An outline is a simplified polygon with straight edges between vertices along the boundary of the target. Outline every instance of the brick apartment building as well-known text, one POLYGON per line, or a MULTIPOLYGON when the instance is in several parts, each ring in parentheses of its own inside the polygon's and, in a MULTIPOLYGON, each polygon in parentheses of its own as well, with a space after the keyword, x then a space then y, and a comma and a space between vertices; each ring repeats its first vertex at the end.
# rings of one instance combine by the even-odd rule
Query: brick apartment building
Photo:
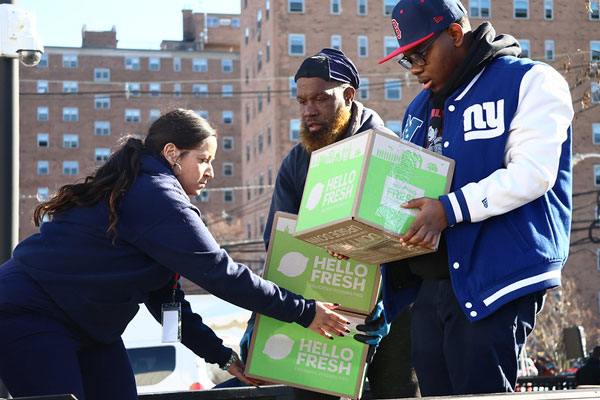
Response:
MULTIPOLYGON (((299 120, 293 76, 303 59, 327 46, 342 49, 355 63, 362 78, 357 99, 380 114, 390 129, 400 133, 402 118, 408 104, 421 88, 416 80, 392 60, 379 66, 377 61, 398 47, 388 18, 396 0, 241 0, 241 16, 207 15, 183 10, 183 41, 164 41, 160 50, 129 50, 116 48, 116 38, 110 33, 85 32, 82 48, 48 47, 46 65, 30 69, 21 68, 21 238, 35 230, 29 221, 37 192, 42 194, 83 175, 97 164, 98 149, 110 148, 122 132, 141 133, 146 130, 153 112, 175 105, 205 111, 221 135, 215 179, 209 188, 240 187, 244 189, 224 192, 207 191, 209 201, 199 207, 218 223, 225 219, 241 229, 227 240, 261 240, 278 168, 284 156, 298 142, 299 120), (97 134, 96 123, 110 121, 110 135, 97 134), (95 79, 98 68, 102 80, 102 70, 110 69, 110 82, 99 82, 95 79), (79 94, 62 94, 63 90, 76 80, 79 94), (104 91, 110 92, 109 109, 95 106, 103 101, 104 91), (140 122, 129 122, 127 110, 138 110, 140 122), (227 163, 233 163, 233 177, 223 177, 223 169, 227 163), (47 161, 49 175, 39 175, 40 161, 47 161), (69 147, 73 133, 79 135, 78 150, 69 147), (71 177, 71 164, 65 161, 79 161, 77 175, 71 177), (223 123, 224 110, 232 111, 232 123, 223 123), (70 122, 73 106, 78 108, 79 121, 70 122), (223 85, 233 92, 230 98, 222 96, 223 85), (125 86, 129 82, 140 83, 129 88, 129 97, 125 86), (232 196, 233 202, 225 202, 225 192, 232 196), (45 111, 48 120, 40 120, 39 115, 45 111), (155 70, 155 59, 159 59, 160 71, 155 70), (224 142, 226 137, 231 137, 231 145, 224 142), (45 138, 49 145, 39 145, 45 138), (160 97, 152 96, 159 89, 160 97)), ((576 116, 573 126, 573 153, 587 156, 574 167, 573 247, 565 271, 566 277, 576 282, 580 304, 592 311, 593 318, 584 323, 590 347, 600 341, 600 233, 593 223, 599 219, 597 191, 600 184, 600 160, 594 159, 600 151, 600 119, 597 106, 600 100, 596 62, 600 60, 600 16, 597 0, 591 0, 589 11, 585 1, 559 0, 464 0, 474 28, 485 20, 491 21, 498 33, 509 33, 519 39, 526 56, 551 64, 567 78, 571 86, 576 116)), ((264 256, 256 245, 243 254, 242 259, 254 269, 260 269, 264 256)))

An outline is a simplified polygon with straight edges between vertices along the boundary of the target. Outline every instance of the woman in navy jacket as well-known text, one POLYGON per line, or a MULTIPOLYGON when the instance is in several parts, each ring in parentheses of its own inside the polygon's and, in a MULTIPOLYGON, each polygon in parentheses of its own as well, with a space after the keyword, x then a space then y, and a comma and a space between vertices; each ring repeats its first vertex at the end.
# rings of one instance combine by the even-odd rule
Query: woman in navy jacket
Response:
POLYGON ((14 397, 71 393, 79 399, 137 399, 133 374, 120 336, 137 311, 139 303, 144 303, 159 322, 162 304, 181 302, 181 340, 186 346, 209 362, 216 363, 247 383, 258 384, 243 375, 243 365, 202 320, 200 316, 192 312, 177 281, 180 274, 214 294, 239 306, 288 322, 295 322, 329 338, 347 331, 344 318, 330 310, 336 306, 305 299, 255 275, 245 266, 236 263, 218 245, 201 220, 200 213, 187 196, 197 195, 213 175, 212 163, 217 147, 216 133, 206 121, 190 110, 174 110, 163 115, 153 123, 145 139, 130 138, 92 175, 83 182, 62 187, 55 197, 37 207, 33 216, 38 226, 46 215, 52 220, 43 224, 39 232, 20 243, 14 251, 13 258, 0 267, 0 377, 14 397))

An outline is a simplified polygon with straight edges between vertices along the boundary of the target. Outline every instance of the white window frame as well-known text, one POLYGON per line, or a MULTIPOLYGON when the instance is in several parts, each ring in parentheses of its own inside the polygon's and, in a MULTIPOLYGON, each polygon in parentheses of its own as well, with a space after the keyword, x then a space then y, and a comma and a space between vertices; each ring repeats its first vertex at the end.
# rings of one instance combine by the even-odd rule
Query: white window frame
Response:
POLYGON ((596 145, 600 145, 600 123, 592 123, 592 136, 593 144, 596 145))
POLYGON ((62 92, 65 93, 77 93, 78 91, 78 82, 76 81, 63 81, 62 84, 62 92))
POLYGON ((384 89, 385 95, 385 99, 389 101, 401 101, 402 99, 402 80, 397 78, 387 78, 389 79, 385 79, 385 84, 384 89), (392 97, 390 95, 392 90, 398 90, 399 95, 398 98, 392 97), (394 85, 394 88, 389 86, 394 85), (397 86, 394 84, 398 84, 397 86))
POLYGON ((37 136, 37 147, 40 148, 46 148, 50 147, 49 138, 49 134, 47 133, 38 133, 37 136))
POLYGON ((369 51, 368 36, 359 35, 358 37, 357 35, 357 51, 358 57, 363 58, 368 58, 369 56, 369 51), (364 42, 364 47, 365 51, 363 54, 362 50, 363 46, 362 47, 361 42, 364 42))
POLYGON ((111 130, 110 121, 95 121, 94 124, 94 135, 99 136, 107 136, 111 134, 111 130))
POLYGON ((383 16, 389 17, 391 15, 392 11, 395 6, 397 2, 396 0, 383 0, 382 5, 382 12, 383 16), (389 14, 387 11, 388 7, 390 9, 389 14))
POLYGON ((95 148, 94 151, 94 161, 97 162, 105 162, 108 158, 110 155, 110 149, 108 148, 95 148))
POLYGON ((288 36, 288 55, 293 56, 305 56, 306 52, 306 45, 305 34, 299 34, 289 33, 288 36), (297 52, 292 52, 292 47, 295 46, 300 46, 297 44, 293 44, 293 40, 297 40, 301 41, 302 51, 301 53, 297 52))
POLYGON ((45 160, 39 160, 38 162, 37 160, 36 174, 39 175, 49 175, 49 161, 45 160))
POLYGON ((64 162, 63 160, 62 174, 64 175, 71 176, 78 175, 79 173, 79 163, 78 161, 70 160, 65 160, 64 162))
POLYGON ((530 9, 529 0, 513 0, 513 18, 516 19, 522 20, 529 19, 530 13, 530 9), (517 16, 517 3, 521 3, 522 1, 526 6, 526 15, 524 16, 517 16))
POLYGON ((296 98, 297 96, 297 84, 293 76, 290 76, 288 82, 289 82, 288 89, 289 97, 292 98, 296 98))
POLYGON ((48 121, 49 119, 49 108, 47 107, 37 107, 37 120, 40 121, 48 121))
POLYGON ((357 15, 362 16, 368 15, 368 0, 357 0, 357 7, 356 11, 357 15), (360 9, 361 7, 361 3, 364 3, 364 9, 365 9, 364 13, 361 13, 360 9))
POLYGON ((340 15, 342 12, 342 7, 341 0, 330 0, 330 14, 335 15, 340 15), (336 13, 334 9, 336 7, 337 7, 337 11, 336 13))
POLYGON ((208 97, 208 88, 206 84, 194 84, 193 87, 192 94, 193 92, 193 97, 206 98, 208 97))
POLYGON ((149 57, 148 60, 148 70, 151 71, 160 71, 160 58, 158 57, 149 57))
POLYGON ((63 148, 68 149, 75 149, 79 148, 79 135, 77 134, 63 134, 62 145, 63 148))
POLYGON ((289 137, 290 141, 296 142, 299 141, 300 123, 301 125, 300 119, 290 119, 289 122, 289 137))
POLYGON ((233 60, 231 59, 222 59, 221 62, 221 72, 226 73, 232 73, 233 71, 233 60))
POLYGON ((208 121, 209 119, 209 114, 207 110, 195 110, 196 114, 198 115, 202 118, 208 121))
POLYGON ((125 70, 139 70, 140 68, 140 58, 138 57, 125 57, 124 60, 124 66, 125 70))
POLYGON ((75 54, 63 54, 62 59, 62 67, 71 69, 78 68, 78 56, 75 54))
POLYGON ((209 202, 210 195, 208 194, 211 193, 205 190, 201 190, 198 196, 196 196, 196 201, 201 203, 205 203, 209 202))
POLYGON ((235 176, 234 163, 230 162, 223 162, 222 165, 222 176, 225 177, 231 177, 235 176))
POLYGON ((127 123, 137 123, 141 122, 141 114, 140 109, 125 109, 125 116, 124 121, 127 123))
POLYGON ((234 203, 235 201, 235 194, 233 190, 224 190, 223 193, 223 203, 234 203), (228 199, 228 194, 230 197, 230 199, 228 199))
POLYGON ((97 82, 110 82, 110 69, 106 68, 95 68, 94 71, 94 81, 97 82))
POLYGON ((287 0, 287 9, 288 13, 304 13, 305 11, 305 1, 303 0, 287 0), (301 5, 301 10, 295 10, 293 11, 291 7, 292 3, 297 3, 301 5))
POLYGON ((222 139, 222 150, 225 151, 234 151, 234 137, 232 136, 223 136, 222 139))
POLYGON ((544 0, 544 19, 547 20, 553 20, 554 18, 554 7, 553 0, 544 0), (551 16, 549 18, 547 15, 547 10, 551 10, 550 11, 551 16))
POLYGON ((390 54, 398 48, 398 42, 395 36, 384 36, 383 45, 383 57, 385 57, 389 54, 390 54))
POLYGON ((480 18, 484 19, 491 18, 491 0, 470 0, 469 3, 468 13, 470 18, 480 18), (481 4, 486 1, 487 7, 485 7, 481 4), (473 11, 476 10, 476 12, 473 11))
POLYGON ((179 57, 174 57, 173 60, 173 71, 176 72, 180 72, 181 70, 181 58, 179 57))
POLYGON ((594 182, 594 186, 596 187, 600 186, 600 165, 597 164, 593 166, 594 182))
POLYGON ((231 110, 223 110, 222 113, 222 122, 223 124, 227 124, 229 125, 234 123, 234 112, 231 110))
POLYGON ((39 62, 36 66, 37 67, 45 68, 48 67, 48 55, 47 53, 43 53, 39 62))
POLYGON ((181 98, 182 96, 182 91, 181 84, 179 83, 175 83, 173 86, 173 96, 176 98, 181 98))
POLYGON ((587 14, 589 15, 589 20, 594 21, 599 21, 600 19, 600 0, 591 0, 591 2, 590 6, 592 10, 592 12, 587 14))
POLYGON ((160 117, 161 113, 159 109, 150 109, 149 112, 149 121, 152 122, 156 121, 159 117, 160 117))
POLYGON ((591 102, 594 104, 599 104, 600 102, 600 85, 596 82, 595 81, 591 81, 590 88, 591 98, 591 102))
POLYGON ((161 85, 160 83, 152 82, 153 83, 149 83, 149 96, 152 97, 160 97, 161 93, 161 85))
MULTIPOLYGON (((48 93, 49 89, 49 85, 47 80, 38 80, 37 83, 37 93, 48 93)), ((63 84, 64 86, 64 81, 63 84)))
POLYGON ((544 45, 544 56, 547 61, 554 61, 555 59, 555 45, 554 40, 545 40, 544 45), (549 56, 549 52, 551 52, 550 58, 549 56))
POLYGON ((78 108, 76 107, 63 107, 62 112, 62 120, 66 122, 75 122, 79 121, 79 117, 78 108))
POLYGON ((590 61, 593 62, 600 62, 600 40, 591 40, 590 43, 590 61))
POLYGON ((531 43, 529 39, 517 39, 520 45, 521 49, 521 57, 530 58, 531 58, 531 43), (524 50, 526 51, 526 55, 524 54, 524 50))
POLYGON ((225 98, 229 98, 233 97, 233 86, 231 85, 222 85, 221 90, 221 97, 225 98))
POLYGON ((207 72, 208 70, 208 63, 206 58, 194 58, 192 61, 192 71, 195 72, 207 72))
POLYGON ((47 187, 38 187, 36 196, 39 202, 40 201, 45 201, 49 200, 50 195, 49 194, 49 188, 47 187))
POLYGON ((110 109, 110 96, 108 95, 95 95, 94 98, 94 109, 110 109))
POLYGON ((360 80, 360 85, 357 91, 358 92, 358 96, 360 100, 368 100, 370 96, 369 78, 367 77, 365 78, 361 77, 360 80))
POLYGON ((330 40, 330 47, 338 50, 342 51, 342 36, 340 35, 331 35, 330 40))
POLYGON ((126 82, 125 85, 126 94, 130 97, 140 97, 141 93, 141 84, 138 82, 126 82))

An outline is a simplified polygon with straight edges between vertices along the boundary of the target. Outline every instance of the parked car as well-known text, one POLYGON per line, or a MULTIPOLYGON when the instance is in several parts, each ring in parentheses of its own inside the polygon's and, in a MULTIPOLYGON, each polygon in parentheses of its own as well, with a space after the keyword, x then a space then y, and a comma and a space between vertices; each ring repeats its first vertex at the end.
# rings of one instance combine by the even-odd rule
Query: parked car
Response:
MULTIPOLYGON (((161 326, 152 316, 143 304, 139 312, 128 326, 124 333, 123 338, 135 376, 138 393, 153 393, 171 391, 178 391, 210 389, 216 384, 228 379, 232 376, 219 369, 217 365, 207 363, 180 343, 161 343, 161 326)), ((251 313, 211 295, 191 295, 185 297, 191 304, 194 311, 202 315, 204 323, 211 327, 224 342, 228 346, 237 349, 248 319, 251 313)))

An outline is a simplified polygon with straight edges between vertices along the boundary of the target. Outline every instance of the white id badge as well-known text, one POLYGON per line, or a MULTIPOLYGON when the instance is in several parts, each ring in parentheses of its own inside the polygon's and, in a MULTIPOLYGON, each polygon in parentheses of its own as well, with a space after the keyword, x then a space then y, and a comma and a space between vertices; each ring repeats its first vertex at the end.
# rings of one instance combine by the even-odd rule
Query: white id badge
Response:
POLYGON ((177 302, 175 303, 166 303, 162 305, 162 343, 177 342, 181 342, 181 303, 177 302))

